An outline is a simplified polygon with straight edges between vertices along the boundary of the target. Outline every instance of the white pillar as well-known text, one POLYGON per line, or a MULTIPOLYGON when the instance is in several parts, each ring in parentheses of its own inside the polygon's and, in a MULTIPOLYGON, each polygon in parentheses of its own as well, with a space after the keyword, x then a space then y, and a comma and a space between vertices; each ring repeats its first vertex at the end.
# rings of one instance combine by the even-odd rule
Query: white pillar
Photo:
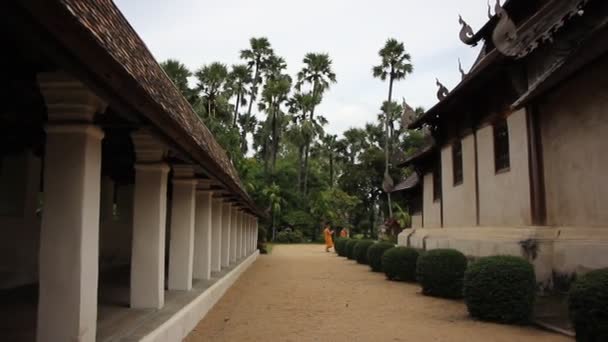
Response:
POLYGON ((246 224, 247 224, 246 229, 246 246, 245 244, 246 251, 246 255, 249 255, 252 251, 252 246, 251 248, 252 241, 251 222, 251 215, 247 215, 247 219, 246 224))
POLYGON ((189 166, 174 166, 173 179, 172 204, 170 234, 170 242, 169 269, 168 288, 171 290, 188 290, 192 289, 193 267, 194 243, 195 207, 195 195, 197 180, 193 178, 193 169, 189 166))
POLYGON ((232 206, 231 203, 223 203, 222 214, 221 247, 221 267, 224 268, 230 266, 230 253, 231 219, 231 210, 232 206))
POLYGON ((240 260, 242 257, 242 249, 243 243, 242 245, 243 239, 242 241, 243 229, 243 212, 239 210, 237 213, 237 260, 240 260))
POLYGON ((194 278, 206 280, 211 278, 211 241, 212 211, 212 192, 208 190, 197 190, 196 208, 195 235, 194 266, 194 278))
POLYGON ((211 250, 211 272, 219 272, 221 269, 221 245, 222 216, 222 212, 223 202, 221 198, 213 199, 212 208, 212 227, 211 250))
POLYGON ((236 263, 237 259, 237 247, 238 225, 238 207, 233 206, 231 210, 232 215, 231 224, 231 228, 230 251, 230 263, 232 264, 236 263))
POLYGON ((49 121, 47 127, 44 169, 44 206, 40 235, 38 320, 36 332, 38 341, 96 341, 99 240, 101 158, 103 131, 91 123, 95 113, 103 111, 105 105, 79 82, 64 74, 47 73, 39 75, 40 89, 45 99, 49 121))
POLYGON ((255 244, 254 251, 257 250, 258 243, 259 237, 258 223, 258 219, 257 216, 254 220, 254 238, 255 244))
POLYGON ((133 230, 131 260, 130 307, 135 308, 162 308, 164 304, 165 255, 165 240, 167 205, 167 178, 170 167, 162 161, 166 149, 147 131, 137 131, 132 134, 136 155, 133 218, 133 230))

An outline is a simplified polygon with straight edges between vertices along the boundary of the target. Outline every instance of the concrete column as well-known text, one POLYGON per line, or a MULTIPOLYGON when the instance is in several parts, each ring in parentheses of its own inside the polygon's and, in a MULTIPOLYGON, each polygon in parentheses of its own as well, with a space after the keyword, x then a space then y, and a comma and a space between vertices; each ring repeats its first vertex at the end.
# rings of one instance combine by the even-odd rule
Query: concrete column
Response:
POLYGON ((231 203, 224 203, 222 210, 222 218, 221 241, 221 267, 224 268, 228 267, 230 264, 230 245, 231 217, 231 207, 232 207, 231 203))
POLYGON ((194 278, 206 280, 211 278, 211 246, 212 206, 212 192, 208 190, 197 190, 196 208, 195 235, 194 266, 194 278))
POLYGON ((251 246, 252 239, 251 224, 251 215, 247 215, 246 228, 246 241, 245 245, 246 255, 248 256, 251 252, 252 251, 251 246))
POLYGON ((104 134, 101 129, 91 124, 94 114, 105 110, 104 104, 82 84, 65 74, 45 73, 38 76, 41 91, 46 102, 48 118, 45 152, 44 173, 44 209, 40 234, 38 319, 36 332, 38 341, 96 341, 99 243, 101 161, 102 141, 104 134))
POLYGON ((194 173, 191 166, 173 166, 173 184, 170 238, 169 273, 168 286, 169 290, 189 290, 192 288, 194 244, 195 210, 195 196, 197 180, 193 179, 194 173))
POLYGON ((236 245, 236 257, 239 261, 242 257, 242 237, 243 219, 243 215, 241 210, 237 211, 237 233, 236 240, 237 238, 236 245))
POLYGON ((232 215, 231 224, 231 228, 230 251, 230 263, 232 264, 236 263, 237 259, 237 239, 238 233, 237 235, 238 225, 238 207, 233 206, 231 210, 232 215))
POLYGON ((219 272, 221 269, 221 245, 222 216, 222 212, 223 202, 221 198, 213 199, 212 208, 212 227, 211 250, 211 272, 219 272))
POLYGON ((258 221, 258 220, 257 216, 254 220, 254 242, 255 244, 254 251, 257 250, 257 243, 259 239, 258 221))
POLYGON ((146 131, 136 131, 132 135, 137 161, 135 167, 135 180, 133 218, 133 231, 131 257, 131 271, 130 304, 131 308, 162 308, 164 304, 165 258, 165 249, 167 205, 167 186, 169 166, 162 162, 166 149, 153 135, 146 131))

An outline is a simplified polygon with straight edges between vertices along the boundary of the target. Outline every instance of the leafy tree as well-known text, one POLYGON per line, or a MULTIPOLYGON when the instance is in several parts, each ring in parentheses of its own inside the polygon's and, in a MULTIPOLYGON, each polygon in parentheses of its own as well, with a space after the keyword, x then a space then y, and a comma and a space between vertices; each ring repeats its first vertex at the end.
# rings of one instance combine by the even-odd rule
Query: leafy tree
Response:
POLYGON ((241 128, 241 145, 240 149, 243 155, 247 154, 248 148, 247 135, 250 133, 254 133, 255 129, 258 124, 258 122, 255 115, 244 114, 238 117, 238 122, 241 128))
POLYGON ((336 226, 346 226, 349 224, 349 220, 351 213, 355 207, 360 201, 357 197, 352 196, 341 190, 336 188, 329 188, 329 189, 319 192, 312 203, 311 213, 320 220, 318 222, 327 221, 336 226))
POLYGON ((288 99, 288 95, 291 89, 292 81, 290 76, 286 75, 276 75, 267 80, 267 81, 262 92, 262 101, 259 105, 260 109, 267 112, 267 119, 270 123, 271 132, 270 130, 272 144, 271 149, 271 155, 272 159, 271 164, 271 174, 274 174, 279 146, 280 134, 279 127, 281 119, 281 105, 288 99))
MULTIPOLYGON (((391 114, 390 109, 392 102, 393 85, 394 81, 402 80, 414 70, 411 64, 411 57, 406 51, 403 43, 391 38, 387 40, 384 46, 378 53, 381 59, 381 64, 373 67, 372 71, 374 77, 379 78, 383 81, 389 80, 389 85, 387 105, 383 106, 386 111, 385 114, 389 118, 391 114)), ((389 128, 389 120, 387 119, 385 123, 385 182, 389 182, 389 146, 391 138, 389 128)), ((389 216, 392 216, 391 200, 389 191, 386 192, 387 197, 389 216)))

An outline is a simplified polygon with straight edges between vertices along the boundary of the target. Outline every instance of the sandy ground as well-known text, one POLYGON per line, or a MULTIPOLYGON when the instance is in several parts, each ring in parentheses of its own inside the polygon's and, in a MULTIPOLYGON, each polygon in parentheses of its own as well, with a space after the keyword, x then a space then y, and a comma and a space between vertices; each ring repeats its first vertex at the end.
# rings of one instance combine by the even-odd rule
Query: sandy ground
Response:
POLYGON ((502 341, 506 342, 521 341, 573 341, 568 338, 532 327, 518 327, 479 322, 468 318, 464 302, 439 299, 421 296, 418 285, 387 281, 382 274, 372 273, 368 267, 325 252, 323 245, 294 245, 290 246, 275 246, 271 255, 261 256, 241 277, 185 340, 189 342, 202 341, 356 341, 502 341))

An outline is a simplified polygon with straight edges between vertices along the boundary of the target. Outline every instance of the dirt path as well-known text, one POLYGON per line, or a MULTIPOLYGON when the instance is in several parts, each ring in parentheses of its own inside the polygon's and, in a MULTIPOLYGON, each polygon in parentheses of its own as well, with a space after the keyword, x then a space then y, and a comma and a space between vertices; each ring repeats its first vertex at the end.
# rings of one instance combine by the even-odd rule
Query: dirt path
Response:
POLYGON ((531 327, 517 327, 479 322, 469 319, 463 302, 438 299, 422 296, 417 285, 386 281, 382 274, 372 273, 369 268, 325 252, 322 245, 294 245, 290 246, 275 246, 271 255, 261 256, 241 277, 187 338, 187 342, 202 341, 371 341, 375 342, 390 341, 502 341, 506 342, 519 341, 550 342, 572 341, 568 338, 531 327))

